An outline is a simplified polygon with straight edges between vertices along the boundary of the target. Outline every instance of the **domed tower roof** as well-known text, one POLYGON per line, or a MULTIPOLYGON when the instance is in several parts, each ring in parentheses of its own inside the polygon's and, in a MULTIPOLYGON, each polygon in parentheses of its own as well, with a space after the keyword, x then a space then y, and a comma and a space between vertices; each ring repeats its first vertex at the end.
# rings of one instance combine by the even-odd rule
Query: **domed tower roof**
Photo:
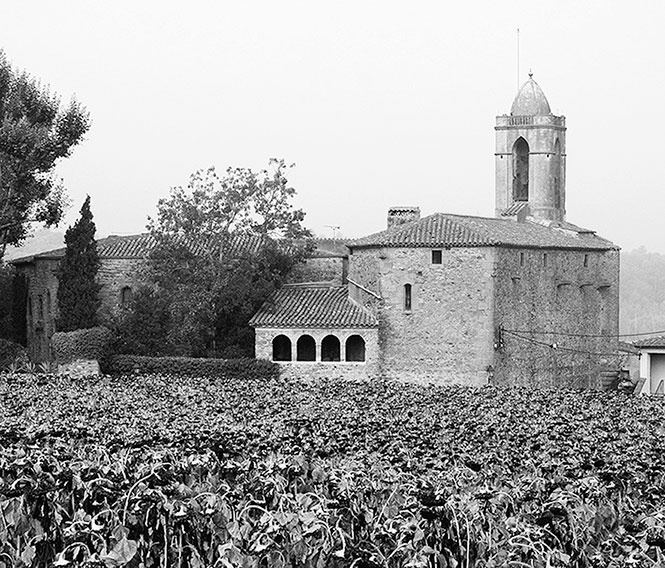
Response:
POLYGON ((530 72, 529 78, 520 89, 513 102, 511 109, 511 115, 519 116, 552 115, 548 101, 539 85, 532 79, 532 75, 530 72))

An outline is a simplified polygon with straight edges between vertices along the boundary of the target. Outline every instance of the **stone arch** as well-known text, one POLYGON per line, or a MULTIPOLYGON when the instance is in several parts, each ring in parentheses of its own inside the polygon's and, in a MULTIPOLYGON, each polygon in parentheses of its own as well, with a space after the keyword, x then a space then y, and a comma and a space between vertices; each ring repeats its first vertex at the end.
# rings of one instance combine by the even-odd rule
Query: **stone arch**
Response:
POLYGON ((366 348, 365 341, 362 336, 355 334, 348 337, 345 344, 346 356, 346 361, 355 362, 364 362, 366 357, 366 348))
POLYGON ((326 335, 321 342, 321 361, 328 362, 341 361, 341 346, 340 341, 335 335, 326 335))
POLYGON ((315 341, 313 337, 309 335, 303 335, 298 338, 296 346, 297 356, 297 361, 316 361, 316 345, 315 341))
POLYGON ((523 137, 519 137, 515 142, 512 149, 513 161, 513 201, 529 201, 529 146, 527 142, 523 137))
POLYGON ((281 334, 272 339, 272 361, 292 361, 292 341, 285 335, 281 334))

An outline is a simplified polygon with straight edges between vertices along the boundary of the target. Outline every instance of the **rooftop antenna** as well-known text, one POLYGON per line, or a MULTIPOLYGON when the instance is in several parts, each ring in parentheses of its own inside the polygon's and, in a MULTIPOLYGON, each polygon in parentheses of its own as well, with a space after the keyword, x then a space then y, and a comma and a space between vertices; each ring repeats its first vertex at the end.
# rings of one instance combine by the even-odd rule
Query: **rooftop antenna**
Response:
POLYGON ((520 31, 518 27, 517 29, 517 90, 519 90, 520 84, 520 31))
POLYGON ((336 231, 340 229, 340 226, 332 225, 324 225, 326 226, 324 227, 331 228, 333 232, 333 237, 331 238, 335 239, 336 237, 336 231))

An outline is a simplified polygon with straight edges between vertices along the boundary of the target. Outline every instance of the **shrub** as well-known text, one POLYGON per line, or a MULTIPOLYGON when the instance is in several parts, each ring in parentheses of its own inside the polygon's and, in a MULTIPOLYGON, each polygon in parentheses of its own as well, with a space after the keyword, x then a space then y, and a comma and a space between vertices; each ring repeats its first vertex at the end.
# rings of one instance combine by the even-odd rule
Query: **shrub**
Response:
POLYGON ((174 357, 155 357, 124 355, 119 355, 112 358, 105 370, 112 374, 129 374, 137 371, 143 374, 160 374, 196 376, 223 377, 245 379, 269 379, 277 377, 279 373, 278 366, 268 361, 245 358, 241 359, 217 359, 174 357))
POLYGON ((113 339, 111 331, 107 328, 101 326, 88 329, 83 329, 70 332, 58 332, 54 333, 51 339, 51 343, 56 363, 60 364, 64 364, 81 359, 104 361, 108 358, 111 344, 113 339))
POLYGON ((0 338, 0 371, 6 370, 13 362, 27 362, 27 356, 25 350, 21 345, 5 339, 0 338))

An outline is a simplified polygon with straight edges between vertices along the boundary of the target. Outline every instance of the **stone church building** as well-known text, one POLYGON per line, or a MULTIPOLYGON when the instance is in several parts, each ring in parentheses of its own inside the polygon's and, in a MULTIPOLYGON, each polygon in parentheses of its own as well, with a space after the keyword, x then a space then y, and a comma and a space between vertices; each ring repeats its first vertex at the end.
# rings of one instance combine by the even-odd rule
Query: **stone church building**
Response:
POLYGON ((614 244, 566 220, 566 117, 554 115, 542 90, 531 76, 516 95, 509 114, 496 117, 496 177, 494 218, 435 213, 421 218, 419 207, 396 207, 389 209, 386 230, 347 243, 348 257, 343 273, 331 281, 299 282, 282 287, 250 321, 256 331, 256 356, 278 362, 285 373, 301 376, 386 377, 408 380, 479 385, 488 383, 599 386, 601 373, 618 369, 619 249, 614 244))
MULTIPOLYGON (((318 240, 314 254, 291 274, 290 282, 265 303, 251 321, 256 333, 255 356, 277 362, 287 375, 359 378, 389 377, 397 379, 475 385, 490 383, 597 386, 601 373, 618 368, 619 248, 591 231, 569 223, 566 218, 566 118, 553 115, 544 93, 531 76, 517 94, 509 114, 496 117, 496 164, 495 217, 480 217, 439 213, 421 217, 419 207, 392 207, 388 212, 386 230, 348 242, 318 240)), ((54 329, 58 263, 64 254, 64 248, 12 261, 28 278, 28 350, 34 361, 49 360, 49 341, 54 329)), ((128 303, 140 280, 142 267, 154 243, 148 234, 98 240, 102 311, 109 312, 128 303)), ((238 254, 251 253, 257 242, 237 242, 238 254)))

